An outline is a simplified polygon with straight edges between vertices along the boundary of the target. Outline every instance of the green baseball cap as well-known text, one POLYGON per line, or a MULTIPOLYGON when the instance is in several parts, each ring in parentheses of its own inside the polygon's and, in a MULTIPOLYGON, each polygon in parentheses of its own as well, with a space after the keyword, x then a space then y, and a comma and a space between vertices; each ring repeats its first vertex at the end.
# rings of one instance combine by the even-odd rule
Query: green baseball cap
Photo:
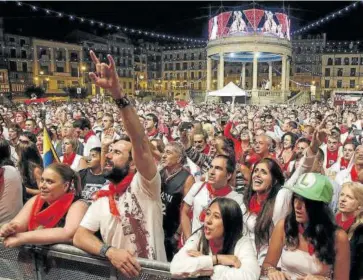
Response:
POLYGON ((315 201, 321 201, 326 203, 330 203, 332 199, 333 193, 333 187, 328 177, 317 173, 305 173, 299 177, 295 185, 289 188, 291 191, 307 199, 315 201))

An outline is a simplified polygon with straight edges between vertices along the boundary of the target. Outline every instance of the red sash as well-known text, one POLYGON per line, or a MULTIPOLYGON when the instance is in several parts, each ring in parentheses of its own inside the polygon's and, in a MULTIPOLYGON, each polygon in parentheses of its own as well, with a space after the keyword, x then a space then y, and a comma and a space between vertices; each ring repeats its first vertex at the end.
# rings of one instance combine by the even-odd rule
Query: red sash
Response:
POLYGON ((357 166, 353 165, 351 170, 350 172, 351 178, 353 182, 358 182, 358 173, 356 169, 356 167, 357 166))
POLYGON ((356 218, 354 214, 345 221, 342 221, 342 213, 338 213, 336 216, 336 221, 338 225, 339 226, 345 231, 347 232, 351 226, 352 226, 355 221, 356 218))
POLYGON ((60 198, 56 201, 48 206, 47 208, 42 211, 41 210, 45 202, 38 194, 36 198, 33 206, 31 211, 30 218, 28 226, 28 230, 31 231, 44 228, 51 228, 55 227, 68 211, 73 202, 75 196, 73 192, 65 194, 60 198))
POLYGON ((88 140, 91 136, 92 136, 96 134, 92 131, 94 130, 91 130, 85 135, 84 140, 86 144, 88 140))
POLYGON ((65 165, 71 166, 76 156, 76 153, 71 153, 70 155, 64 154, 63 155, 63 159, 62 163, 67 164, 65 165))
POLYGON ((249 203, 249 212, 253 213, 254 214, 258 215, 262 209, 262 207, 268 195, 267 193, 265 194, 260 195, 261 203, 258 202, 257 197, 257 193, 253 194, 249 203))
POLYGON ((340 170, 345 170, 348 166, 349 165, 349 161, 344 159, 342 156, 340 163, 340 170))
POLYGON ((210 150, 210 146, 207 144, 202 153, 208 155, 210 150))
POLYGON ((102 197, 108 197, 109 201, 109 205, 111 214, 116 217, 119 218, 121 217, 116 205, 115 196, 116 194, 120 196, 122 196, 130 185, 135 174, 133 173, 129 173, 123 180, 116 185, 112 183, 109 184, 109 190, 100 190, 95 193, 92 196, 94 200, 96 200, 102 197))
MULTIPOLYGON (((209 193, 209 197, 212 199, 214 199, 216 197, 224 197, 228 195, 232 190, 232 189, 229 185, 225 186, 220 189, 215 189, 208 183, 206 183, 206 186, 209 193)), ((203 224, 206 215, 206 211, 204 208, 200 214, 199 219, 203 224)))
MULTIPOLYGON (((313 245, 314 244, 311 244, 308 240, 308 252, 311 256, 314 255, 315 251, 315 249, 313 245)), ((301 235, 303 235, 305 231, 304 226, 303 228, 302 224, 299 224, 298 226, 298 230, 301 235)))
POLYGON ((329 152, 331 151, 327 150, 327 161, 326 168, 330 168, 336 161, 337 163, 338 155, 338 150, 337 150, 333 152, 329 152))

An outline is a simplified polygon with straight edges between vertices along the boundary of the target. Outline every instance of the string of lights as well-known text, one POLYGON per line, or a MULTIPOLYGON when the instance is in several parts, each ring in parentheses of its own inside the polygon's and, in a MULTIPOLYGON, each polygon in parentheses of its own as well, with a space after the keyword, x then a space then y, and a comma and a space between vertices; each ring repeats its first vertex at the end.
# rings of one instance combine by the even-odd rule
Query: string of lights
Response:
POLYGON ((295 35, 300 34, 313 28, 321 26, 321 25, 330 21, 334 19, 339 16, 341 16, 348 13, 349 12, 354 8, 358 7, 356 6, 362 1, 357 1, 353 3, 352 3, 341 9, 315 21, 311 23, 306 26, 299 29, 291 33, 293 34, 290 35, 295 35))
MULTIPOLYGON (((205 40, 193 38, 183 37, 174 36, 169 34, 165 34, 157 32, 149 31, 139 29, 131 28, 124 26, 117 25, 99 21, 79 16, 68 14, 60 11, 56 11, 51 9, 47 9, 31 4, 24 2, 16 1, 17 6, 30 8, 31 11, 36 12, 42 12, 48 15, 53 15, 59 18, 67 18, 71 21, 77 21, 80 23, 87 23, 93 26, 98 26, 99 28, 112 29, 116 31, 121 31, 126 32, 130 34, 147 36, 153 38, 168 40, 173 41, 177 41, 195 43, 201 43, 205 44, 208 42, 205 40)), ((9 2, 12 3, 12 1, 9 2)))

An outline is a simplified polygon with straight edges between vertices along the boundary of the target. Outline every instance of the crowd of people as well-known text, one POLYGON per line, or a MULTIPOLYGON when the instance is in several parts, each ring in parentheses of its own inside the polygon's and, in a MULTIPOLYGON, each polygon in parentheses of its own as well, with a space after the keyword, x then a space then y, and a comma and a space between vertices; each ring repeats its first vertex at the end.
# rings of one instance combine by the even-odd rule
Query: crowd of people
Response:
POLYGON ((96 85, 110 92, 114 102, 101 102, 94 100, 87 103, 77 102, 0 106, 0 233, 5 247, 15 247, 27 244, 40 244, 69 243, 91 254, 105 257, 126 277, 136 277, 141 270, 137 257, 170 262, 170 273, 176 278, 203 276, 213 279, 252 279, 358 280, 363 278, 363 112, 360 105, 334 106, 330 103, 313 103, 300 106, 274 105, 264 106, 236 105, 231 109, 229 104, 179 104, 175 102, 152 102, 144 103, 132 100, 123 94, 112 57, 108 55, 108 63, 101 63, 91 50, 90 55, 97 70, 89 76, 96 85), (46 166, 43 151, 45 127, 60 161, 46 166))

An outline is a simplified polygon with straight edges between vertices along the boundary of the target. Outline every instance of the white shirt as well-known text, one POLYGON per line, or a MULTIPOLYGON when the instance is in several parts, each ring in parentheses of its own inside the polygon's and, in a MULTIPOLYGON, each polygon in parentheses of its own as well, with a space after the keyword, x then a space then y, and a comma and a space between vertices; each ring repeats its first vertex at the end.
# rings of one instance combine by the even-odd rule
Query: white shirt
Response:
POLYGON ((84 149, 83 156, 89 156, 90 152, 90 150, 96 147, 101 147, 101 143, 99 138, 95 135, 91 135, 88 140, 84 144, 84 149))
POLYGON ((347 182, 352 182, 351 174, 351 170, 353 166, 353 164, 351 167, 341 171, 337 173, 336 177, 335 178, 335 182, 340 186, 347 182))
MULTIPOLYGON (((193 208, 192 229, 192 233, 198 229, 203 225, 199 218, 203 210, 207 208, 212 200, 205 184, 202 188, 203 182, 196 182, 191 188, 185 197, 184 202, 193 208)), ((232 191, 225 197, 235 200, 241 206, 243 200, 243 196, 234 191, 232 191)))
POLYGON ((15 168, 11 166, 3 166, 4 170, 4 186, 0 186, 0 224, 8 222, 16 216, 23 206, 23 195, 22 180, 19 171, 15 168))
MULTIPOLYGON (((121 217, 120 221, 110 213, 109 201, 108 197, 101 198, 94 202, 89 208, 80 225, 89 230, 95 232, 100 230, 102 238, 105 243, 114 247, 128 250, 135 253, 137 257, 157 260, 162 261, 166 261, 166 256, 164 246, 164 236, 163 227, 162 204, 160 195, 161 189, 161 179, 158 171, 154 177, 150 182, 144 178, 137 172, 125 193, 120 197, 116 203, 121 217)), ((108 186, 104 188, 108 190, 108 186)))
POLYGON ((212 254, 195 257, 188 256, 188 250, 198 250, 198 246, 202 232, 198 231, 189 238, 183 247, 174 257, 170 265, 170 271, 173 276, 181 276, 184 278, 192 277, 198 275, 211 276, 211 280, 255 280, 259 279, 260 273, 260 268, 257 262, 256 253, 249 237, 243 236, 236 244, 234 251, 234 255, 241 261, 241 267, 237 268, 221 265, 213 266, 212 254))
MULTIPOLYGON (((77 154, 76 155, 70 167, 71 167, 71 169, 77 172, 80 170, 80 161, 82 158, 82 156, 77 154)), ((62 156, 59 158, 60 162, 63 162, 64 156, 62 156)))

